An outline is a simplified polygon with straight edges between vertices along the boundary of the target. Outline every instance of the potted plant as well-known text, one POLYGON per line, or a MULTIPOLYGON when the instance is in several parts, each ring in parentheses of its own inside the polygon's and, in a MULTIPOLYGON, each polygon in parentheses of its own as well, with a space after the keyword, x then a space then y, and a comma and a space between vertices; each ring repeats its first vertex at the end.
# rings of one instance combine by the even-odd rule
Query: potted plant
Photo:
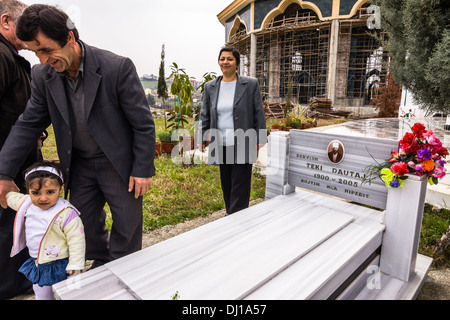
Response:
POLYGON ((291 122, 291 126, 293 129, 297 129, 301 128, 302 123, 301 119, 297 118, 293 118, 291 122))
POLYGON ((282 124, 282 130, 288 131, 293 128, 293 129, 297 129, 301 128, 302 122, 302 121, 301 117, 292 112, 287 114, 282 124))
POLYGON ((172 134, 173 133, 164 131, 159 133, 158 134, 158 139, 160 140, 161 144, 161 152, 164 153, 171 153, 175 145, 172 140, 172 134))
POLYGON ((156 141, 155 144, 155 156, 158 157, 161 153, 161 143, 160 141, 156 141))
POLYGON ((281 125, 279 120, 275 120, 271 126, 271 129, 274 130, 281 130, 281 125))
POLYGON ((284 131, 289 131, 290 129, 290 120, 288 116, 288 114, 283 120, 281 123, 281 130, 284 131))
POLYGON ((305 123, 302 124, 302 128, 305 129, 311 128, 312 127, 316 127, 317 125, 317 121, 311 118, 307 118, 305 122, 305 123))
POLYGON ((194 137, 192 136, 193 132, 189 130, 185 129, 179 129, 177 130, 173 130, 172 133, 172 141, 176 141, 180 146, 180 150, 179 148, 181 154, 185 151, 190 151, 194 150, 194 137))

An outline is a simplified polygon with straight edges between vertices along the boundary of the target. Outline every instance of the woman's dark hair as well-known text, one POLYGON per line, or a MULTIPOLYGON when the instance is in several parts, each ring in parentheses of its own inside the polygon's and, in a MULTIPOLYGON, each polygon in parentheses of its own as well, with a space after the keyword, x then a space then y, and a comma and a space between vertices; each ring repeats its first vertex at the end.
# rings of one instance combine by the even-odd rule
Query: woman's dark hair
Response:
POLYGON ((39 32, 40 32, 47 37, 55 41, 62 47, 63 47, 67 44, 70 30, 73 33, 77 42, 79 39, 79 34, 74 24, 70 19, 67 14, 57 8, 56 7, 42 4, 35 4, 26 8, 16 24, 16 33, 19 39, 23 41, 28 42, 35 40, 39 32))
POLYGON ((51 179, 57 181, 62 187, 67 179, 67 176, 62 165, 60 163, 51 161, 41 161, 34 164, 28 168, 24 171, 25 181, 25 186, 28 191, 32 184, 38 184, 38 190, 41 189, 45 179, 51 179), (60 175, 57 175, 48 171, 43 170, 39 170, 31 172, 41 167, 50 167, 55 169, 60 175))
POLYGON ((218 60, 220 60, 220 58, 223 52, 231 52, 235 58, 236 60, 236 64, 238 68, 240 65, 240 52, 236 48, 228 46, 224 46, 220 51, 218 60))

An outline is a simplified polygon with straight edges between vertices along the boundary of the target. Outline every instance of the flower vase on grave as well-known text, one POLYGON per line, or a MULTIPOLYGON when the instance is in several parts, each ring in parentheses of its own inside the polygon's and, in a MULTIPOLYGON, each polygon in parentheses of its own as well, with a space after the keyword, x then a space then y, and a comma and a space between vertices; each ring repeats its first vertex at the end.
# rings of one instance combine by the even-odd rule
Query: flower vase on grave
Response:
POLYGON ((381 254, 380 267, 382 272, 405 282, 409 282, 415 271, 418 248, 422 223, 427 185, 427 180, 426 176, 418 176, 409 174, 403 188, 389 189, 385 217, 385 223, 386 229, 384 234, 381 254))

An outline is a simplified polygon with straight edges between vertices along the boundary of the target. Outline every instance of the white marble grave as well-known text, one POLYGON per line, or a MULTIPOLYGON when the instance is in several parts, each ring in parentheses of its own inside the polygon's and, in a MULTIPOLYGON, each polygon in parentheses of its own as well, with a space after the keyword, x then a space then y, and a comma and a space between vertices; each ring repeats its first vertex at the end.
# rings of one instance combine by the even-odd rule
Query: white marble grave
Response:
POLYGON ((423 212, 423 200, 427 185, 422 183, 409 189, 398 189, 394 191, 379 187, 370 188, 361 185, 362 169, 374 159, 383 159, 389 156, 397 141, 388 139, 354 138, 329 134, 293 131, 271 135, 267 169, 267 200, 259 204, 133 254, 54 286, 55 295, 61 299, 170 299, 176 294, 185 300, 288 299, 413 299, 424 282, 431 259, 416 254, 420 230, 417 226, 423 212), (341 163, 327 162, 328 146, 335 140, 339 140, 346 152, 341 163), (386 210, 376 210, 350 201, 369 200, 371 204, 386 210), (373 269, 376 273, 375 278, 380 279, 375 286, 369 285, 373 269), (410 198, 418 200, 403 207, 400 202, 410 198))

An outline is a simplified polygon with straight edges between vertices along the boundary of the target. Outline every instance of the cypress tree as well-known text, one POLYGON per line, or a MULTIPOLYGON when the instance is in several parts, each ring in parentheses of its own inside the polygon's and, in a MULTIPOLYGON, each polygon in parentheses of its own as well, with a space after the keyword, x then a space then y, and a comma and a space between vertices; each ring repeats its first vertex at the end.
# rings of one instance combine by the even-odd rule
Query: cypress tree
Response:
POLYGON ((157 94, 159 98, 163 100, 163 105, 165 124, 165 128, 167 128, 165 106, 165 101, 168 97, 168 90, 166 81, 165 76, 165 45, 163 44, 162 46, 161 59, 158 82, 157 90, 157 94))

